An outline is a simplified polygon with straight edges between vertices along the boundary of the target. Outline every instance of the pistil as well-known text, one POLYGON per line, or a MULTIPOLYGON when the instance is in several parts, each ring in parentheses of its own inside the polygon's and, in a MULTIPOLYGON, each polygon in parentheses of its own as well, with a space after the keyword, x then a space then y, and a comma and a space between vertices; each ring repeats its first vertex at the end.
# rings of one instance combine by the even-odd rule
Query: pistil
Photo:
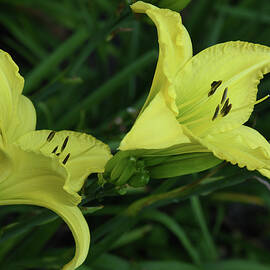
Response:
POLYGON ((235 109, 231 112, 234 112, 244 109, 253 105, 254 106, 264 101, 270 97, 269 93, 268 95, 267 95, 264 97, 256 101, 255 103, 246 105, 235 109))

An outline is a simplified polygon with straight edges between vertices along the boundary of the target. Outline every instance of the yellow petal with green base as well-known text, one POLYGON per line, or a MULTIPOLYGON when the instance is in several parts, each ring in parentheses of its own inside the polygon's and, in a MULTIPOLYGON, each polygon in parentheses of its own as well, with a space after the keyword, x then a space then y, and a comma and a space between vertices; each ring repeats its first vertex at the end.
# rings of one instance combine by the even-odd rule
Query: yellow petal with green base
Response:
POLYGON ((85 259, 88 252, 90 241, 90 235, 88 226, 81 212, 77 206, 81 199, 78 194, 71 194, 65 191, 64 187, 65 183, 70 176, 64 166, 59 163, 57 158, 45 156, 40 152, 27 151, 23 150, 19 147, 14 146, 10 146, 8 150, 10 162, 12 169, 9 174, 4 177, 1 182, 0 195, 0 205, 21 204, 27 204, 45 207, 53 211, 63 218, 72 232, 76 243, 76 251, 73 260, 66 265, 63 269, 68 270, 72 270, 79 266, 85 259))
POLYGON ((160 9, 150 4, 138 1, 131 6, 132 10, 137 13, 144 13, 148 15, 156 25, 158 33, 159 49, 159 57, 151 89, 142 111, 144 110, 159 91, 162 91, 169 106, 177 113, 177 110, 174 103, 174 88, 169 88, 172 80, 177 72, 192 56, 192 44, 188 33, 182 23, 182 21, 179 13, 166 9, 160 9))
POLYGON ((188 33, 182 23, 180 14, 167 9, 161 9, 142 1, 138 1, 130 6, 134 12, 147 14, 153 21, 157 27, 159 44, 159 57, 151 89, 147 99, 132 129, 123 139, 119 148, 121 150, 144 149, 161 149, 170 147, 177 144, 183 144, 190 143, 189 138, 183 134, 181 127, 175 119, 175 115, 178 111, 175 105, 175 94, 174 86, 170 84, 175 75, 181 68, 192 56, 192 45, 188 33))
POLYGON ((184 29, 177 14, 171 11, 160 9, 140 1, 135 3, 132 7, 135 12, 145 13, 153 20, 157 27, 160 47, 160 55, 155 75, 149 96, 140 115, 131 130, 121 142, 120 149, 141 158, 145 158, 145 165, 153 177, 168 177, 170 173, 174 176, 189 172, 183 171, 188 167, 192 168, 192 160, 197 162, 200 169, 204 167, 203 156, 209 157, 209 167, 221 160, 226 160, 241 167, 246 167, 250 170, 257 170, 262 174, 270 178, 269 164, 270 156, 269 143, 256 131, 243 125, 249 118, 256 104, 269 97, 269 95, 262 99, 257 101, 257 87, 264 74, 270 72, 270 47, 239 41, 233 41, 219 44, 208 48, 191 58, 191 46, 187 46, 190 41, 188 35, 178 34, 184 29), (177 41, 182 36, 182 49, 178 48, 182 57, 176 55, 177 41), (182 169, 178 166, 178 162, 182 165, 184 158, 187 163, 182 169), (214 156, 206 152, 213 152, 214 156))
MULTIPOLYGON (((130 132, 124 138, 120 146, 120 150, 132 151, 136 156, 145 157, 150 165, 157 163, 157 167, 153 169, 153 174, 161 176, 162 162, 170 174, 172 171, 171 162, 175 157, 170 157, 164 161, 164 156, 182 155, 178 158, 186 158, 182 154, 193 153, 200 156, 208 155, 210 164, 217 162, 216 158, 212 159, 207 152, 211 152, 221 160, 226 160, 241 167, 245 166, 250 170, 257 170, 270 179, 269 164, 270 157, 269 144, 258 132, 242 125, 248 120, 256 104, 269 97, 269 95, 257 102, 257 87, 264 74, 270 72, 270 48, 261 45, 238 41, 227 42, 210 47, 191 58, 192 51, 188 34, 184 34, 184 29, 177 13, 160 9, 148 4, 138 1, 131 8, 136 12, 145 13, 153 20, 157 27, 160 47, 160 53, 155 75, 150 93, 141 113, 130 132), (177 47, 181 42, 182 46, 177 47), (139 151, 144 151, 141 155, 139 151)), ((179 172, 176 163, 173 170, 176 176, 179 172)), ((202 159, 198 159, 198 164, 203 167, 202 159)))
POLYGON ((208 133, 217 133, 236 128, 248 120, 255 104, 257 93, 257 86, 264 73, 269 73, 270 67, 270 48, 265 46, 244 42, 236 41, 238 42, 228 42, 216 45, 208 48, 193 57, 176 76, 175 84, 176 94, 176 102, 179 112, 178 119, 179 123, 187 126, 192 132, 198 136, 203 136, 208 133), (229 104, 233 104, 230 111, 225 117, 220 113, 226 101, 221 102, 225 91, 229 100, 229 104), (216 89, 210 86, 215 82, 221 83, 216 89), (219 112, 216 118, 213 118, 218 105, 219 107, 219 112))

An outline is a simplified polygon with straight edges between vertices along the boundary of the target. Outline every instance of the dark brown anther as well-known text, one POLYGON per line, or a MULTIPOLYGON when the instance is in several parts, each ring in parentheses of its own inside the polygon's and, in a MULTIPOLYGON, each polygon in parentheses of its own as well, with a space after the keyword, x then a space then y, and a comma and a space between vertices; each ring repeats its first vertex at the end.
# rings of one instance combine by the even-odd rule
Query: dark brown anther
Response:
POLYGON ((54 137, 56 132, 55 131, 51 131, 47 138, 47 141, 50 142, 53 138, 54 137))
POLYGON ((56 153, 56 152, 58 148, 58 146, 56 146, 52 152, 53 154, 56 153))
POLYGON ((221 104, 223 104, 227 97, 228 88, 227 86, 224 90, 223 95, 221 100, 221 104))
POLYGON ((211 84, 211 88, 216 88, 220 86, 222 82, 222 80, 218 80, 220 81, 213 81, 211 84))
POLYGON ((222 81, 223 80, 218 80, 220 81, 213 81, 211 84, 211 89, 208 94, 208 97, 214 94, 218 87, 221 85, 222 81))
POLYGON ((213 121, 217 118, 219 111, 219 104, 216 108, 215 112, 212 118, 212 122, 213 121))
POLYGON ((222 108, 220 113, 223 115, 225 111, 229 104, 229 98, 227 98, 222 108))
POLYGON ((62 163, 65 165, 67 162, 70 156, 70 152, 65 158, 62 163))
POLYGON ((64 141, 61 148, 61 152, 63 152, 66 147, 67 143, 69 139, 69 136, 67 136, 64 141))
POLYGON ((226 108, 226 109, 222 116, 225 117, 230 111, 232 107, 232 104, 229 104, 226 108))

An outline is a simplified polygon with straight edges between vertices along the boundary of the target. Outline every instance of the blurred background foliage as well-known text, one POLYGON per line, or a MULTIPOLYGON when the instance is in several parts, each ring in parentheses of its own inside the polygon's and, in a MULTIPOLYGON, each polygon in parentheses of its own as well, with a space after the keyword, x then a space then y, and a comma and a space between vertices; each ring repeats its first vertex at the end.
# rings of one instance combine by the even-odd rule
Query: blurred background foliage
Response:
MULTIPOLYGON (((158 53, 156 29, 146 16, 132 14, 128 5, 133 1, 111 0, 0 0, 1 48, 12 55, 26 81, 24 92, 34 102, 38 116, 38 129, 71 129, 90 133, 109 144, 114 152, 121 139, 131 126, 150 88, 158 53)), ((85 264, 78 269, 83 270, 196 270, 200 269, 215 270, 267 270, 270 266, 270 191, 262 183, 260 176, 224 163, 218 167, 203 173, 164 180, 151 181, 146 188, 129 188, 126 194, 121 196, 121 191, 111 187, 99 188, 95 174, 89 178, 83 191, 82 209, 86 215, 92 234, 91 250, 85 264), (183 192, 183 186, 203 177, 203 184, 187 193, 183 192)), ((73 239, 67 227, 57 216, 45 209, 28 206, 6 206, 0 208, 0 269, 57 269, 72 258, 74 252, 73 239)), ((186 7, 182 12, 183 21, 191 36, 195 53, 216 43, 232 40, 241 40, 270 45, 270 2, 266 0, 177 0, 153 0, 149 2, 178 11, 186 7)), ((269 104, 266 102, 257 106, 248 124, 270 138, 270 121, 269 104)), ((266 75, 259 87, 259 98, 269 93, 270 81, 266 75)))

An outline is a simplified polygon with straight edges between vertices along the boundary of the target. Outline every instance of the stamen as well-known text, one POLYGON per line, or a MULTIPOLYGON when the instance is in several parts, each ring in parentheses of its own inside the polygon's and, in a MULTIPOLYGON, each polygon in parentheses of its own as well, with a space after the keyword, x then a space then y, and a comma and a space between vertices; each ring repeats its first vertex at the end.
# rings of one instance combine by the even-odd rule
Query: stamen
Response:
POLYGON ((262 102, 270 97, 269 93, 268 95, 267 95, 264 97, 258 100, 254 103, 254 105, 258 104, 262 102))
POLYGON ((214 94, 218 87, 221 85, 222 81, 223 80, 218 80, 220 81, 213 81, 211 84, 211 89, 209 93, 208 92, 208 97, 214 94))
POLYGON ((65 158, 62 163, 65 165, 67 162, 70 156, 70 152, 65 158))
POLYGON ((219 111, 219 104, 216 108, 215 112, 212 118, 212 122, 213 121, 217 118, 219 111))
POLYGON ((227 86, 224 90, 223 95, 221 100, 221 104, 223 104, 227 97, 228 88, 227 86))
POLYGON ((188 107, 190 110, 190 106, 188 105, 192 104, 197 103, 195 102, 200 101, 200 104, 203 100, 202 99, 203 97, 199 95, 198 94, 195 98, 191 99, 190 99, 187 101, 179 105, 181 110, 183 110, 183 108, 188 107))
POLYGON ((264 101, 270 97, 270 95, 266 95, 266 96, 258 100, 253 104, 249 104, 235 109, 232 111, 234 112, 244 109, 253 105, 256 105, 264 101))
POLYGON ((211 88, 217 87, 221 85, 220 84, 223 82, 220 80, 218 81, 213 81, 211 84, 211 88))
POLYGON ((56 146, 52 152, 53 154, 56 153, 56 152, 58 148, 58 146, 56 146))
MULTIPOLYGON (((202 106, 204 103, 208 102, 209 99, 206 97, 205 96, 204 92, 202 95, 196 95, 195 98, 189 99, 185 102, 179 105, 181 112, 182 110, 182 115, 185 114, 186 114, 190 111, 194 111, 194 108, 202 106), (184 107, 185 108, 188 107, 188 110, 183 111, 184 107), (192 106, 189 105, 193 104, 192 105, 192 106)), ((211 84, 211 89, 209 93, 208 92, 208 97, 214 94, 218 87, 221 85, 222 81, 220 80, 218 81, 213 81, 211 84)))
POLYGON ((54 137, 56 132, 55 131, 51 131, 47 138, 47 141, 50 142, 53 138, 54 137))
POLYGON ((202 122, 206 120, 207 121, 209 121, 209 117, 207 116, 205 117, 201 117, 203 118, 196 119, 192 121, 190 121, 186 124, 189 125, 191 125, 196 123, 196 124, 200 122, 202 122))
POLYGON ((227 98, 227 101, 226 99, 225 103, 222 108, 220 113, 223 115, 225 111, 229 104, 229 98, 227 98))
POLYGON ((65 139, 61 148, 61 152, 63 152, 66 147, 68 140, 69 140, 69 136, 68 135, 65 139))
POLYGON ((231 104, 227 106, 223 114, 222 113, 222 117, 225 117, 230 111, 232 107, 232 104, 231 104))

